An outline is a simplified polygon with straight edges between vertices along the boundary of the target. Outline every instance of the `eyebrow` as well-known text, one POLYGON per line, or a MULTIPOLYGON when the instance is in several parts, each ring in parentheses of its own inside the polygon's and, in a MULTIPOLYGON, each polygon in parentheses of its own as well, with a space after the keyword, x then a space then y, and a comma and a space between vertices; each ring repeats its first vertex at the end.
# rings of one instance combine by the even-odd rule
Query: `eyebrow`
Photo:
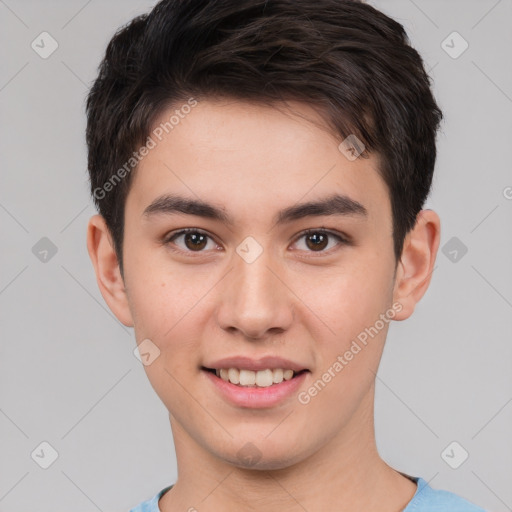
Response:
MULTIPOLYGON (((274 218, 274 224, 282 224, 308 217, 325 216, 357 216, 366 217, 368 213, 366 208, 359 202, 344 195, 334 194, 322 199, 298 204, 286 208, 278 212, 274 218)), ((158 215, 165 215, 182 214, 198 216, 222 222, 233 227, 235 221, 223 209, 203 201, 172 194, 165 194, 155 199, 143 212, 142 217, 149 218, 158 215)))

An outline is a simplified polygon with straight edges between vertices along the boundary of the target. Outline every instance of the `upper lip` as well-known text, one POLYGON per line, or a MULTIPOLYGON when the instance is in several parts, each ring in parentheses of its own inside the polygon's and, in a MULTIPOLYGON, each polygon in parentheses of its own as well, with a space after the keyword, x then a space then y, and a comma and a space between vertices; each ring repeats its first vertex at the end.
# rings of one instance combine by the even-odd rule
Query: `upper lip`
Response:
POLYGON ((205 367, 210 369, 235 368, 256 371, 268 369, 290 369, 296 372, 308 369, 305 366, 299 363, 276 356, 266 356, 258 359, 242 356, 234 356, 214 361, 205 365, 205 367))

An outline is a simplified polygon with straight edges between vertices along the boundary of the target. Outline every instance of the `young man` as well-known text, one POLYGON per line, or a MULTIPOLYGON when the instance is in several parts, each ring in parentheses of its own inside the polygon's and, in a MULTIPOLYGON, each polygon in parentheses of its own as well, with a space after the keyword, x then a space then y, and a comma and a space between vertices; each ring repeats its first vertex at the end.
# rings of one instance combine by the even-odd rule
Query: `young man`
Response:
POLYGON ((442 115, 433 97, 420 55, 410 47, 402 26, 366 3, 344 0, 163 0, 147 15, 138 17, 113 37, 89 96, 87 136, 91 190, 100 213, 89 220, 87 243, 101 293, 114 314, 125 326, 133 326, 148 379, 169 412, 178 466, 178 480, 132 511, 314 511, 325 510, 397 512, 442 511, 474 512, 482 510, 452 493, 432 489, 423 479, 398 472, 383 462, 376 449, 373 418, 375 378, 390 321, 408 319, 429 285, 440 237, 440 220, 435 212, 422 209, 430 188, 436 156, 435 137, 442 115))

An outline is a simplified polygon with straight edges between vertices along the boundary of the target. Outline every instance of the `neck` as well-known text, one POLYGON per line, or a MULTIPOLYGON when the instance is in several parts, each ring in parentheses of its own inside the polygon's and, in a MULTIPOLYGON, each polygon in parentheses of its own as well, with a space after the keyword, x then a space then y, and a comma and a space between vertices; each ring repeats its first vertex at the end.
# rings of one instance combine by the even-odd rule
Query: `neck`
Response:
POLYGON ((279 510, 283 512, 302 510, 342 509, 346 512, 361 511, 398 512, 406 506, 416 491, 416 485, 386 464, 379 456, 375 443, 373 413, 374 386, 372 387, 349 423, 335 437, 322 440, 323 444, 311 454, 295 464, 271 469, 251 469, 237 467, 207 451, 191 438, 176 419, 170 416, 174 439, 179 473, 176 485, 161 498, 159 505, 161 512, 172 512, 180 510, 223 511, 228 512, 266 510, 279 510))

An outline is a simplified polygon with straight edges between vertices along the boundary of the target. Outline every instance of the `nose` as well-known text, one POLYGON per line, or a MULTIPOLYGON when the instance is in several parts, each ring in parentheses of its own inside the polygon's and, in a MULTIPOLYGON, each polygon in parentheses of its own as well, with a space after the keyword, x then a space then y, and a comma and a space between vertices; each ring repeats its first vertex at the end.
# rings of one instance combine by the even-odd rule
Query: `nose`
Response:
POLYGON ((220 302, 217 312, 217 321, 220 327, 225 330, 251 340, 261 340, 288 330, 293 322, 294 313, 293 294, 286 284, 286 279, 278 262, 272 261, 271 250, 264 250, 255 261, 249 262, 238 255, 234 254, 233 262, 234 268, 229 272, 224 281, 220 297, 220 302))

